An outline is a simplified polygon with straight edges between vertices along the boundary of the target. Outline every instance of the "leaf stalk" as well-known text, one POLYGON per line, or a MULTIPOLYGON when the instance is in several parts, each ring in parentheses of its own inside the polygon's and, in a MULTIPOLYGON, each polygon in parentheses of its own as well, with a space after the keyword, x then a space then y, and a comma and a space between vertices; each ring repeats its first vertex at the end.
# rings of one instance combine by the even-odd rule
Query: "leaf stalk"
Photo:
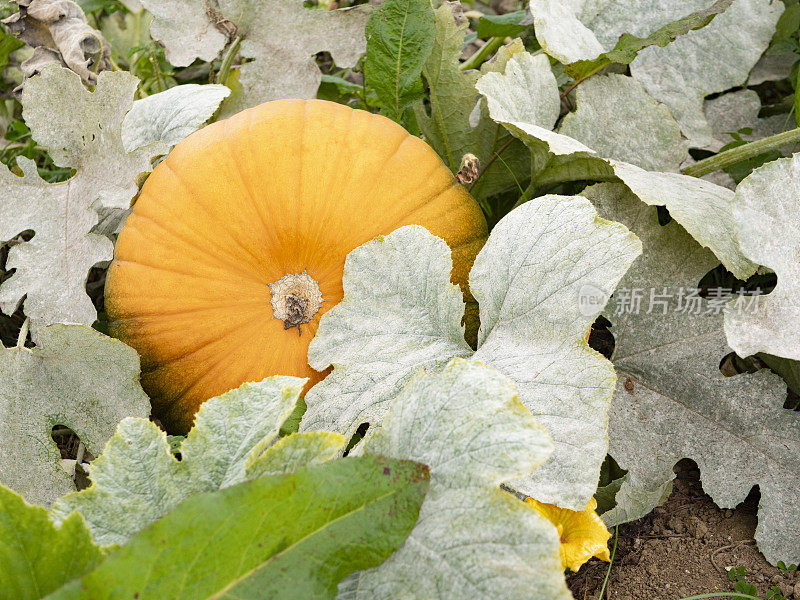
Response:
POLYGON ((459 66, 459 70, 464 71, 477 68, 492 54, 504 44, 505 37, 493 37, 485 43, 482 47, 459 66))
POLYGON ((800 127, 738 146, 699 161, 682 169, 682 174, 698 177, 714 172, 755 157, 771 150, 776 150, 788 144, 800 141, 800 127))
POLYGON ((228 48, 224 56, 218 73, 216 78, 216 82, 224 85, 233 63, 237 56, 243 38, 239 35, 233 41, 228 48))

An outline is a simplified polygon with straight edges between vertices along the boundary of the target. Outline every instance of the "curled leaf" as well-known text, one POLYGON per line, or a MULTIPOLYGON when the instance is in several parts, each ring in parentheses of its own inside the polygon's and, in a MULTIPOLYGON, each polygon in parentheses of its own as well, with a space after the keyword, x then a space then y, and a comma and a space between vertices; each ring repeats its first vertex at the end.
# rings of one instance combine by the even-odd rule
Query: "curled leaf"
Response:
MULTIPOLYGON (((88 25, 82 9, 78 4, 69 0, 13 0, 21 10, 3 21, 15 36, 35 49, 33 55, 20 66, 26 79, 40 72, 49 64, 62 64, 79 75, 87 84, 96 85, 98 72, 110 68, 110 46, 99 31, 88 25)), ((22 91, 20 86, 15 92, 22 91)))
POLYGON ((143 0, 142 4, 154 17, 150 34, 165 46, 167 60, 175 66, 187 66, 197 58, 212 62, 229 43, 242 42, 239 51, 242 57, 252 59, 241 66, 238 80, 243 88, 242 96, 233 99, 223 109, 228 114, 270 100, 288 98, 313 98, 322 79, 313 55, 323 51, 329 51, 338 67, 349 67, 354 65, 366 49, 365 26, 370 10, 368 4, 347 9, 325 10, 318 8, 308 8, 299 0, 274 0, 255 4, 247 0, 234 0, 222 3, 199 0, 143 0))

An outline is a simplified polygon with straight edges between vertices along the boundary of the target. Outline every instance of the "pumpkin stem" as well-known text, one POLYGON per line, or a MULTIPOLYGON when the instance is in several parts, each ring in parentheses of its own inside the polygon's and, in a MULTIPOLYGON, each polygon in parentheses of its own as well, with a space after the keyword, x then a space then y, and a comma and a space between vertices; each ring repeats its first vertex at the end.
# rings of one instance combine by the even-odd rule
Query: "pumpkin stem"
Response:
POLYGON ((308 323, 318 311, 322 304, 323 299, 317 282, 305 270, 301 273, 286 274, 279 281, 269 284, 272 297, 271 301, 274 317, 283 321, 285 331, 297 326, 299 335, 302 335, 301 324, 308 323))

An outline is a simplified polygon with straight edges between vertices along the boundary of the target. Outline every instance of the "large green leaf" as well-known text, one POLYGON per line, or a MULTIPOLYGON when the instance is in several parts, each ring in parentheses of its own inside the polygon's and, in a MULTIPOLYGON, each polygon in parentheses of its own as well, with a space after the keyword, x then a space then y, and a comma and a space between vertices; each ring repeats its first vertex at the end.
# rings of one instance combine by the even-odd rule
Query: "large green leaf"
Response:
MULTIPOLYGON (((459 170, 463 156, 467 153, 475 155, 482 165, 486 165, 498 151, 502 150, 502 155, 488 166, 470 192, 478 200, 518 186, 515 179, 525 181, 530 165, 522 144, 514 139, 507 131, 489 118, 485 103, 478 95, 474 85, 481 75, 477 70, 462 71, 459 67, 468 22, 456 20, 452 3, 445 3, 435 11, 435 41, 433 50, 425 64, 423 72, 430 93, 430 107, 420 104, 415 107, 416 118, 424 137, 454 173, 459 170)), ((524 49, 520 41, 516 41, 498 50, 493 61, 483 64, 482 72, 503 72, 509 58, 524 49)))
POLYGON ((72 429, 90 452, 97 454, 113 433, 118 421, 129 416, 147 417, 150 409, 149 401, 139 384, 139 357, 133 349, 86 326, 72 325, 54 325, 40 329, 40 347, 0 348, 0 481, 18 492, 30 503, 50 504, 60 496, 76 489, 72 479, 60 466, 61 454, 50 434, 54 426, 59 425, 72 429))
POLYGON ((91 487, 60 499, 51 510, 56 521, 61 521, 76 509, 83 515, 96 541, 102 545, 123 544, 138 531, 167 514, 185 499, 197 494, 221 489, 261 475, 289 472, 300 465, 328 460, 341 452, 346 439, 334 434, 297 434, 284 438, 277 445, 280 427, 293 410, 305 380, 292 377, 273 376, 258 383, 250 383, 204 403, 196 417, 195 425, 179 447, 181 459, 177 460, 171 451, 166 435, 152 423, 143 419, 126 419, 120 425, 103 452, 90 467, 91 487))
POLYGON ((129 598, 160 600, 176 598, 263 599, 334 598, 338 582, 353 570, 370 568, 381 563, 402 543, 415 523, 429 483, 428 468, 421 464, 379 457, 355 457, 298 469, 294 474, 266 477, 189 499, 165 517, 136 536, 125 546, 113 552, 95 571, 48 597, 52 600, 82 599, 93 600, 129 598))
MULTIPOLYGON (((584 286, 611 291, 639 251, 638 241, 624 227, 599 219, 588 200, 580 197, 544 196, 522 205, 498 223, 478 257, 470 275, 470 288, 480 304, 481 328, 475 358, 497 368, 517 384, 521 401, 548 429, 555 442, 554 456, 532 475, 513 482, 516 487, 540 500, 583 510, 595 489, 600 467, 606 452, 606 413, 614 385, 614 373, 608 361, 588 347, 584 338, 607 296, 588 312, 579 307, 579 294, 584 286)), ((344 300, 324 315, 309 349, 309 363, 318 370, 334 364, 333 372, 306 395, 308 408, 300 429, 329 429, 351 436, 363 421, 378 426, 398 393, 418 369, 438 370, 452 358, 474 355, 464 341, 461 323, 464 307, 460 289, 450 283, 451 261, 448 245, 418 226, 407 226, 352 251, 346 260, 344 272, 344 300)))
POLYGON ((554 600, 572 598, 564 583, 555 528, 514 496, 498 489, 501 481, 526 475, 544 461, 553 448, 545 431, 516 397, 513 383, 497 371, 473 361, 454 359, 441 373, 416 375, 393 403, 379 430, 370 432, 361 449, 365 453, 417 460, 430 467, 430 490, 420 511, 419 520, 404 545, 380 567, 355 574, 340 585, 339 600, 419 599, 424 600, 459 598, 497 600, 539 598, 554 600))
POLYGON ((778 376, 767 371, 726 377, 719 370, 720 361, 730 352, 725 340, 722 311, 728 298, 703 298, 697 295, 699 281, 717 262, 712 254, 695 243, 675 221, 661 227, 655 211, 637 201, 623 186, 606 184, 585 190, 603 215, 611 215, 630 226, 641 238, 645 251, 622 281, 607 310, 616 342, 612 359, 619 375, 609 419, 610 453, 628 473, 617 495, 618 510, 605 513, 609 519, 633 520, 650 511, 663 498, 665 490, 674 477, 673 465, 685 456, 695 461, 700 469, 703 488, 719 506, 731 508, 743 501, 755 484, 760 488, 759 522, 755 535, 762 553, 774 564, 779 560, 797 563, 800 558, 800 505, 795 501, 800 495, 800 414, 783 408, 787 389, 778 376))
POLYGON ((382 112, 399 122, 407 106, 423 97, 423 89, 421 75, 422 69, 433 48, 435 31, 434 22, 434 13, 429 0, 386 0, 371 14, 366 26, 367 48, 365 67, 366 82, 374 89, 382 103, 382 112))
POLYGON ((79 514, 73 514, 59 527, 54 526, 43 508, 26 504, 22 498, 0 484, 0 600, 38 600, 68 582, 92 570, 102 559, 102 551, 92 543, 91 536, 79 514))

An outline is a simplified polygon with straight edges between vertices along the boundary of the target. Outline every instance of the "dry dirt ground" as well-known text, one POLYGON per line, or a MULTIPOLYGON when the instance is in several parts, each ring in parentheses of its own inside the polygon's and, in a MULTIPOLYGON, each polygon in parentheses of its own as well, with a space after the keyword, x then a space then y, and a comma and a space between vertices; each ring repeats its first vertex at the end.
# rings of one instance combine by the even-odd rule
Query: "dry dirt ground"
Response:
MULTIPOLYGON (((787 574, 767 563, 756 547, 753 536, 757 522, 756 516, 759 494, 755 488, 745 501, 733 510, 720 510, 702 490, 697 467, 692 461, 683 460, 676 467, 677 476, 673 491, 666 504, 642 519, 619 527, 617 551, 603 600, 676 600, 698 594, 734 591, 734 585, 728 578, 726 568, 743 566, 747 573, 746 580, 758 588, 760 598, 768 598, 769 587, 778 586, 785 599, 800 600, 800 576, 797 571, 787 574)), ((568 575, 568 584, 576 600, 597 600, 609 564, 593 559, 574 574, 568 575)))

